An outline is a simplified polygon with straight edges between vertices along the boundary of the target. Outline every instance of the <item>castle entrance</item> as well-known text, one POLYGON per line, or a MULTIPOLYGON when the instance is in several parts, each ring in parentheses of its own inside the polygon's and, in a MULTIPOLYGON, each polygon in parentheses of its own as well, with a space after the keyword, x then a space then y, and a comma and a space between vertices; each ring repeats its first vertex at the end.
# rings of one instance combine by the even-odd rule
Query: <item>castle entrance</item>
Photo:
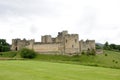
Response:
POLYGON ((15 49, 17 52, 17 47, 15 49))

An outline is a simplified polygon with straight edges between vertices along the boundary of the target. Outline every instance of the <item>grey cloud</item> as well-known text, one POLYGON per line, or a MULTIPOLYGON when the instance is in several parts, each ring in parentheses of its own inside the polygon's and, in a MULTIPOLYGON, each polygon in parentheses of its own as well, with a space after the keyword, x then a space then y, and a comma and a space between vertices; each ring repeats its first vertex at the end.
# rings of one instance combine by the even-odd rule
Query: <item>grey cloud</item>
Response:
POLYGON ((53 15, 56 15, 56 8, 61 5, 58 3, 53 2, 49 0, 33 0, 35 1, 31 0, 1 0, 0 3, 0 15, 22 15, 22 16, 26 15, 24 16, 29 15, 39 15, 43 16, 46 15, 44 16, 51 15, 49 16, 53 15))

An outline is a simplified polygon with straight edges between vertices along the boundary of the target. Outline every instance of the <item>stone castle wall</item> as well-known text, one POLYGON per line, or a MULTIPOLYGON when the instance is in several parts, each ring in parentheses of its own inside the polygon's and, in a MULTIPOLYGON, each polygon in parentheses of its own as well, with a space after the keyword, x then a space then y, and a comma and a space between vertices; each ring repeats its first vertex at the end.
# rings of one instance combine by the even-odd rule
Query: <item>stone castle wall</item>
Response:
POLYGON ((60 52, 59 48, 60 44, 54 43, 52 44, 34 44, 34 45, 33 49, 37 52, 44 53, 49 52, 52 53, 50 52, 55 52, 59 53, 60 52))
POLYGON ((12 45, 11 49, 14 50, 20 50, 20 49, 25 47, 31 49, 35 50, 36 52, 45 53, 53 53, 66 54, 70 54, 79 53, 83 51, 87 51, 88 49, 90 50, 95 49, 95 40, 90 40, 82 41, 84 40, 79 41, 79 35, 77 34, 68 34, 68 32, 66 31, 62 31, 64 32, 58 32, 58 33, 57 37, 53 38, 53 37, 50 36, 52 35, 46 35, 41 37, 41 42, 36 42, 32 39, 33 40, 29 40, 23 39, 24 40, 18 39, 13 39, 12 41, 12 45))
POLYGON ((52 39, 51 35, 46 35, 41 37, 41 42, 44 43, 52 43, 53 42, 52 39))
POLYGON ((81 53, 83 51, 91 50, 94 49, 95 51, 95 40, 88 40, 84 41, 82 40, 80 41, 79 42, 80 49, 81 53))

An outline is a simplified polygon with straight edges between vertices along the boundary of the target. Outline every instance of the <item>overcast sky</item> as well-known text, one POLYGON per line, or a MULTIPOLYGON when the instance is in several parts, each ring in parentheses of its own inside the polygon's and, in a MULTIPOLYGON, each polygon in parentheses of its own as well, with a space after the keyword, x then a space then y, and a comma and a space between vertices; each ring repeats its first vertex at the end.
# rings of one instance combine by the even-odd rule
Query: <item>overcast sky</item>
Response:
POLYGON ((97 42, 104 43, 107 41, 111 43, 120 44, 120 0, 0 0, 0 38, 3 38, 7 40, 7 42, 11 43, 11 39, 14 38, 20 38, 33 39, 33 37, 36 41, 40 41, 41 39, 41 35, 51 34, 54 37, 56 37, 58 32, 62 31, 63 30, 68 30, 69 33, 75 33, 79 34, 79 38, 80 40, 82 39, 86 40, 87 39, 95 39, 96 41, 97 42))

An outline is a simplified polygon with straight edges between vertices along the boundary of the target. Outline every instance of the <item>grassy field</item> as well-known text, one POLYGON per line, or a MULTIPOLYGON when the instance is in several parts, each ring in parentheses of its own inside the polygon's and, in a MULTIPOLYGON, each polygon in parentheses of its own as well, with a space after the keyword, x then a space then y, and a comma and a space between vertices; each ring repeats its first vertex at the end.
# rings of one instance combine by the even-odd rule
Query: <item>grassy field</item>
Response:
POLYGON ((10 51, 6 52, 0 52, 0 57, 8 58, 12 58, 15 57, 18 52, 14 51, 10 51))
POLYGON ((119 68, 120 70, 120 52, 109 51, 105 51, 103 52, 105 53, 94 56, 80 55, 82 56, 70 56, 56 55, 49 55, 39 54, 34 60, 46 61, 59 62, 67 63, 80 64, 84 65, 97 66, 106 67, 115 68, 119 68))
POLYGON ((24 61, 24 60, 11 60, 7 61, 0 61, 0 80, 120 80, 120 69, 115 69, 99 67, 87 66, 73 64, 57 63, 49 62, 28 60, 24 61))
MULTIPOLYGON (((42 61, 55 62, 63 63, 76 64, 94 66, 108 67, 113 68, 119 68, 120 70, 120 52, 110 51, 105 51, 103 52, 105 53, 94 56, 80 55, 82 56, 72 56, 58 55, 52 55, 38 54, 36 58, 32 60, 42 61)), ((0 53, 1 54, 3 55, 0 55, 0 59, 6 58, 17 59, 21 59, 21 58, 18 52, 2 52, 4 53, 0 53)))

